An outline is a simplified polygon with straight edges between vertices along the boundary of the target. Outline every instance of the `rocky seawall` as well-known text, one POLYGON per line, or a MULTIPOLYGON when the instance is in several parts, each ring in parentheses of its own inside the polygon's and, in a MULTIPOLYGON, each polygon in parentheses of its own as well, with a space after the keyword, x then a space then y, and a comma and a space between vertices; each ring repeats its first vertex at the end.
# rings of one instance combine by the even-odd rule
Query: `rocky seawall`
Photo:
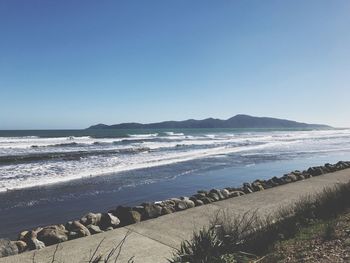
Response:
POLYGON ((36 229, 20 232, 16 241, 12 241, 4 239, 0 239, 0 257, 3 257, 41 248, 74 239, 108 231, 120 227, 180 211, 222 200, 255 192, 260 191, 281 185, 307 179, 312 177, 345 169, 350 168, 350 162, 341 161, 335 164, 326 164, 323 166, 311 167, 304 171, 294 171, 280 177, 276 177, 266 180, 256 180, 250 183, 245 183, 240 187, 229 187, 222 189, 200 190, 190 197, 171 198, 166 200, 149 203, 142 203, 140 206, 130 207, 119 206, 112 210, 102 213, 88 213, 78 220, 68 222, 63 224, 40 227, 36 229))

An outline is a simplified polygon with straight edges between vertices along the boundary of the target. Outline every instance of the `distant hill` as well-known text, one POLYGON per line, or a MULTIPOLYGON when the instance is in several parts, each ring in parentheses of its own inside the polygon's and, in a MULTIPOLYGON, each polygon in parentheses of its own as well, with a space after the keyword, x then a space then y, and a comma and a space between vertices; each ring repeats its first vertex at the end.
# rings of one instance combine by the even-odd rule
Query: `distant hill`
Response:
POLYGON ((265 117, 257 117, 246 115, 240 114, 226 120, 210 118, 205 119, 201 120, 197 120, 191 119, 183 121, 166 121, 162 122, 145 124, 137 123, 124 123, 112 125, 99 124, 91 126, 87 129, 170 129, 193 128, 299 128, 322 129, 333 128, 326 125, 316 124, 312 124, 302 123, 294 121, 281 119, 265 117))

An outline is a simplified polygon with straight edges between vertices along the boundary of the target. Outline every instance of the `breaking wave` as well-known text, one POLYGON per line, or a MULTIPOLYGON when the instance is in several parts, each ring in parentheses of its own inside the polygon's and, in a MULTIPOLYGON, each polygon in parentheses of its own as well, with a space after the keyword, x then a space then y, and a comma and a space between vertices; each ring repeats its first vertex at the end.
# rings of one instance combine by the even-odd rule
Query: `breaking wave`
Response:
POLYGON ((157 166, 170 165, 181 162, 186 162, 196 159, 230 157, 239 162, 241 158, 252 158, 252 163, 258 157, 274 160, 278 157, 294 158, 296 156, 310 154, 323 154, 334 151, 350 151, 350 129, 342 130, 302 131, 237 132, 221 131, 215 133, 195 132, 157 132, 145 134, 132 134, 125 136, 104 137, 78 136, 41 138, 37 136, 9 137, 0 137, 0 191, 67 181, 84 177, 98 176, 136 169, 143 169, 157 166))

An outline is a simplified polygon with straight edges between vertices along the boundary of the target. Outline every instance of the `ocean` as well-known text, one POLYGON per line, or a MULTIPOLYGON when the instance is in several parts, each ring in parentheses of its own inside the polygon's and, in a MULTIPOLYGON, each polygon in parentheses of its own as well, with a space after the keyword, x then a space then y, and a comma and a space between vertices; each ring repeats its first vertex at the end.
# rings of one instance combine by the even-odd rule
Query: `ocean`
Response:
POLYGON ((313 130, 253 129, 193 129, 159 130, 107 130, 98 130, 0 131, 0 222, 0 237, 14 238, 19 231, 53 223, 61 223, 77 218, 90 211, 102 212, 120 205, 134 205, 147 201, 153 201, 185 195, 190 195, 198 190, 240 185, 244 182, 278 176, 296 169, 302 170, 310 166, 350 159, 350 129, 313 130))

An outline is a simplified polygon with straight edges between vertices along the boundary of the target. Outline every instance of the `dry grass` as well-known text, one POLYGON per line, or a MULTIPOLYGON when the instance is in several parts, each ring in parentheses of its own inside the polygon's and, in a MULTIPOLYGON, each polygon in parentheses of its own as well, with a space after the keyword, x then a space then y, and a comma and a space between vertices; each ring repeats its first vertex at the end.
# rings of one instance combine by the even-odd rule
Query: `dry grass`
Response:
POLYGON ((209 227, 193 235, 192 240, 183 242, 180 248, 169 261, 170 263, 189 262, 193 263, 226 262, 259 262, 270 250, 276 242, 295 236, 300 229, 313 223, 318 220, 330 220, 329 225, 325 228, 324 235, 325 239, 331 239, 333 234, 334 227, 331 223, 334 218, 346 209, 350 207, 350 183, 325 189, 322 193, 304 198, 291 207, 286 207, 281 209, 278 214, 271 215, 266 218, 262 218, 258 216, 258 211, 252 211, 244 214, 238 217, 226 210, 217 215, 209 227), (228 254, 231 258, 227 259, 228 254))

